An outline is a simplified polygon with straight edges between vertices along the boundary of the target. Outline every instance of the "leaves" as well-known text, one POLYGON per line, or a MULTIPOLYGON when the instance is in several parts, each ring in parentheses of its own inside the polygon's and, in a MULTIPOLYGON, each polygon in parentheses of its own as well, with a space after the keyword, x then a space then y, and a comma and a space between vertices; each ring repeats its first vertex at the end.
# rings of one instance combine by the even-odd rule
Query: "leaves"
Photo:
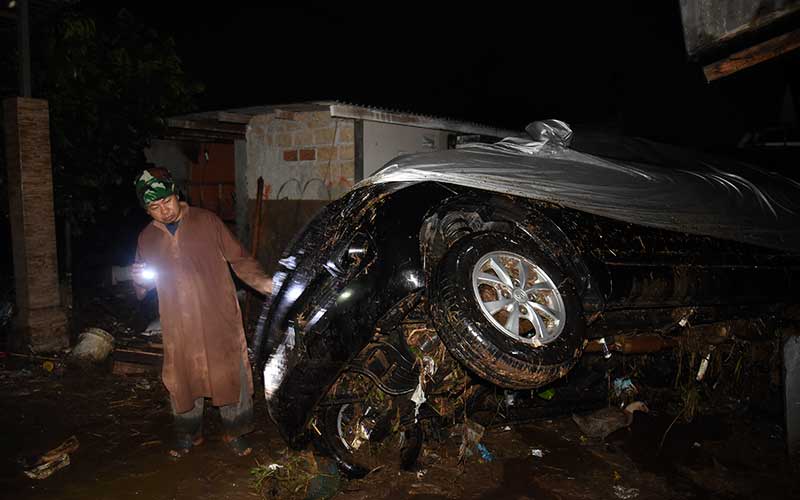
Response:
POLYGON ((191 81, 184 72, 173 42, 138 22, 129 12, 122 10, 113 19, 93 18, 76 11, 59 17, 43 36, 43 61, 39 84, 50 104, 56 211, 71 220, 78 234, 101 216, 111 217, 125 213, 136 204, 132 181, 145 165, 144 148, 163 131, 166 117, 191 110, 194 97, 203 89, 191 81))

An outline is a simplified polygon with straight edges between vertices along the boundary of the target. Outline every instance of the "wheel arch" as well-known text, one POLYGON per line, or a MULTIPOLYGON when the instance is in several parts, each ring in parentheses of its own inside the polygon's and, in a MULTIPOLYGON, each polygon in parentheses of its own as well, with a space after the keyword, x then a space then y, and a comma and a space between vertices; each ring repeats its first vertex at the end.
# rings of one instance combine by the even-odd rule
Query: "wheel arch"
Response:
POLYGON ((447 198, 427 214, 420 229, 420 250, 426 275, 429 277, 447 250, 464 235, 482 231, 493 231, 514 234, 528 239, 541 249, 554 257, 573 280, 586 315, 602 310, 604 301, 594 273, 587 264, 584 254, 570 239, 564 231, 548 213, 562 209, 557 205, 506 195, 475 190, 469 190, 454 197, 447 198))

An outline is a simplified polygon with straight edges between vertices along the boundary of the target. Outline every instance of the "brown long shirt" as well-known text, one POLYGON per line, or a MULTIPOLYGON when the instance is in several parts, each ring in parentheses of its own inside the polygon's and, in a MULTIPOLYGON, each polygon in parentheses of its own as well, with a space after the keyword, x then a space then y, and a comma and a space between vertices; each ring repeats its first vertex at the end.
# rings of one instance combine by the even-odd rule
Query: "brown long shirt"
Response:
MULTIPOLYGON (((136 260, 157 271, 156 286, 158 292, 164 351, 162 377, 177 413, 191 411, 195 398, 210 397, 214 406, 238 403, 240 394, 240 369, 245 368, 249 394, 254 392, 240 309, 228 265, 232 267, 237 276, 257 291, 265 294, 271 292, 271 282, 257 261, 248 254, 220 219, 212 212, 182 203, 183 214, 174 236, 162 223, 152 221, 139 235, 136 260)), ((136 285, 138 297, 143 297, 147 290, 136 285)))

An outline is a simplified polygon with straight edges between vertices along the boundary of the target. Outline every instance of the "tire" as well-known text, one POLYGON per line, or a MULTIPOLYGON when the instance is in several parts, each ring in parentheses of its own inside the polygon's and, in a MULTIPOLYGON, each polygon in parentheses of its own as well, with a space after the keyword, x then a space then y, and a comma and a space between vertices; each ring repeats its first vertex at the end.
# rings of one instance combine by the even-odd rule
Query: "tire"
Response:
MULTIPOLYGON (((314 426, 316 432, 312 432, 313 442, 318 451, 330 456, 336 461, 341 472, 350 479, 362 478, 375 468, 388 462, 394 462, 406 471, 413 468, 420 453, 423 441, 422 427, 413 421, 402 425, 397 420, 400 414, 397 405, 402 399, 384 395, 379 397, 356 398, 350 401, 318 408, 314 426)), ((378 391, 366 376, 346 371, 340 379, 340 386, 349 392, 350 388, 373 387, 372 391, 378 391)))
POLYGON ((493 232, 478 232, 460 238, 441 259, 433 273, 429 289, 431 314, 437 331, 453 356, 476 374, 498 386, 509 389, 531 389, 543 386, 565 375, 577 361, 582 352, 585 326, 579 299, 571 277, 567 276, 554 258, 546 254, 528 239, 505 233, 493 232), (520 286, 519 279, 525 278, 525 286, 520 286), (525 269, 525 276, 521 276, 520 268, 525 269))

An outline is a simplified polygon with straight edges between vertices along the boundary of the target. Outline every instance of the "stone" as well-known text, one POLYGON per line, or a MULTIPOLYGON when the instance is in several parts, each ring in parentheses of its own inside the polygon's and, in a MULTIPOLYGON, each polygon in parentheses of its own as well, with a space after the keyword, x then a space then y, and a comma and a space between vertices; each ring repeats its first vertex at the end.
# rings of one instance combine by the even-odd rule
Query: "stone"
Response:
POLYGON ((312 144, 313 136, 311 132, 307 130, 302 130, 294 133, 293 140, 293 145, 298 146, 308 146, 312 144))
POLYGON ((335 160, 337 157, 337 148, 329 146, 323 146, 317 148, 317 160, 322 161, 326 161, 335 160))
POLYGON ((338 158, 341 160, 354 160, 354 145, 348 146, 338 146, 338 158))
POLYGON ((351 120, 347 123, 343 122, 345 121, 340 121, 338 127, 338 132, 337 143, 339 144, 354 143, 354 128, 351 120))
POLYGON ((313 141, 315 145, 333 145, 334 141, 334 129, 330 128, 325 128, 323 129, 317 129, 313 131, 313 141))

